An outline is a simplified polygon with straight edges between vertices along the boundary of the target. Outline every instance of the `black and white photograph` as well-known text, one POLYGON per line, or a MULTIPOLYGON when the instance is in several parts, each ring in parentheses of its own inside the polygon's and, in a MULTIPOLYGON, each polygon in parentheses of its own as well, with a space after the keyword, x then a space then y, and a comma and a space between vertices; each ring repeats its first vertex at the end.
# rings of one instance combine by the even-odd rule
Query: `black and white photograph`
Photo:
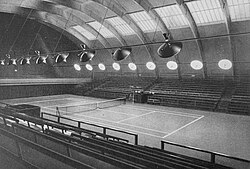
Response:
POLYGON ((0 0, 0 169, 250 169, 250 0, 0 0))

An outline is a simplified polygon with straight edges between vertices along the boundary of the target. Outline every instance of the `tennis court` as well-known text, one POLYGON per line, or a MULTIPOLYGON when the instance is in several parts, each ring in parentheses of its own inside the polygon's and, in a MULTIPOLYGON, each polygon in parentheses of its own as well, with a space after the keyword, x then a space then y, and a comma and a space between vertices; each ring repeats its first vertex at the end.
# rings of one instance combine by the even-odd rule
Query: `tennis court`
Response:
POLYGON ((247 159, 250 159, 250 116, 242 116, 195 110, 176 108, 159 106, 144 104, 138 104, 128 103, 124 104, 121 100, 115 102, 102 99, 71 95, 56 95, 52 96, 48 96, 5 100, 7 104, 30 104, 40 106, 43 112, 54 114, 56 113, 56 107, 59 107, 59 110, 62 116, 73 119, 114 128, 139 134, 139 144, 159 147, 161 140, 173 141, 173 142, 186 145, 222 153, 247 159), (97 103, 105 106, 98 108, 97 103), (88 105, 80 108, 83 105, 88 105))

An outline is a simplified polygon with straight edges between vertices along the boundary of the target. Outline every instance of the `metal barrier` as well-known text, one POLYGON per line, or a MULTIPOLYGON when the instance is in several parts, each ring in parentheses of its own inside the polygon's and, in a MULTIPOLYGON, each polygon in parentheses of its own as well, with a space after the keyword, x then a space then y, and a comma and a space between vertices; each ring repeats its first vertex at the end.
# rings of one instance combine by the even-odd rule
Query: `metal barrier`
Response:
POLYGON ((60 123, 62 118, 63 119, 70 121, 75 122, 78 124, 78 128, 81 128, 81 124, 83 124, 96 127, 102 129, 102 133, 105 135, 106 135, 108 130, 117 132, 133 136, 134 138, 134 144, 137 145, 138 145, 138 139, 139 141, 138 134, 133 133, 124 131, 122 130, 120 130, 108 127, 103 126, 90 123, 81 121, 75 120, 65 117, 63 117, 47 113, 43 112, 41 112, 41 118, 45 119, 44 116, 45 115, 53 117, 56 117, 57 118, 57 122, 60 123))
MULTIPOLYGON (((94 169, 94 168, 88 165, 78 161, 72 158, 61 154, 57 152, 40 145, 24 138, 16 134, 6 130, 0 128, 0 134, 13 140, 16 142, 16 143, 17 144, 12 146, 16 146, 17 152, 18 150, 17 154, 13 154, 15 155, 22 160, 23 160, 26 162, 28 166, 26 167, 31 168, 39 168, 34 165, 26 161, 25 160, 24 156, 23 158, 23 152, 26 151, 22 149, 20 145, 24 145, 33 149, 49 157, 59 161, 67 165, 71 166, 75 168, 83 168, 94 169)), ((1 145, 0 147, 2 148, 1 145)))
MULTIPOLYGON (((220 163, 216 163, 219 161, 216 161, 216 157, 220 158, 218 157, 229 159, 227 160, 232 161, 234 160, 240 163, 245 163, 241 165, 247 166, 250 166, 250 161, 245 159, 240 158, 227 155, 220 153, 210 151, 201 149, 194 147, 183 145, 175 143, 168 141, 163 141, 162 139, 161 144, 161 150, 165 150, 165 146, 166 144, 169 145, 177 147, 182 148, 189 150, 193 150, 193 151, 205 153, 210 155, 210 159, 209 163, 210 162, 213 164, 218 164, 220 163)), ((237 168, 239 168, 241 167, 237 166, 237 168)), ((236 165, 240 165, 241 164, 238 164, 236 165)))

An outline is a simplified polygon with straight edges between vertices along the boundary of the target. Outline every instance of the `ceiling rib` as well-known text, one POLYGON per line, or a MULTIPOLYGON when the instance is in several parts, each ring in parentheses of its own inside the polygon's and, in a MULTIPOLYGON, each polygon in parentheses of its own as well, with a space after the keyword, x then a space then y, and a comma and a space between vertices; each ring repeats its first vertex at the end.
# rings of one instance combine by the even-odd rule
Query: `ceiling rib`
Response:
MULTIPOLYGON (((65 16, 62 16, 62 14, 63 12, 58 8, 54 6, 52 5, 54 4, 48 3, 38 3, 34 1, 33 0, 34 4, 30 3, 30 0, 29 3, 22 3, 21 7, 26 8, 37 10, 44 11, 50 13, 64 17, 65 16)), ((81 22, 81 27, 82 25, 85 29, 86 28, 93 33, 93 32, 97 33, 93 28, 86 24, 83 23, 85 22, 81 22)), ((101 35, 100 37, 100 42, 102 39, 102 44, 107 47, 112 47, 108 45, 104 45, 108 43, 105 42, 105 38, 101 39, 101 35)), ((19 7, 20 9, 20 4, 14 4, 12 1, 12 5, 15 5, 17 9, 19 7)), ((74 24, 73 24, 71 25, 76 25, 74 24)), ((90 43, 89 43, 87 44, 92 44, 90 43)))
MULTIPOLYGON (((56 5, 61 5, 66 7, 69 8, 76 10, 90 17, 94 20, 95 20, 100 23, 105 27, 110 30, 121 43, 123 45, 127 45, 126 41, 124 39, 121 35, 110 23, 103 19, 104 18, 100 16, 91 10, 90 10, 86 8, 84 10, 78 7, 82 5, 81 4, 77 2, 67 3, 65 1, 57 0, 49 0, 49 2, 54 3, 56 5)), ((45 0, 44 2, 46 2, 45 0)))
MULTIPOLYGON (((141 29, 134 21, 128 14, 127 16, 125 9, 118 4, 112 1, 108 2, 106 1, 108 0, 91 0, 91 1, 101 5, 107 8, 112 11, 126 22, 132 28, 139 38, 143 43, 146 43, 150 41, 149 37, 146 36, 141 29)), ((155 62, 156 60, 154 56, 154 52, 152 48, 152 47, 147 45, 146 48, 147 51, 152 61, 155 62)), ((157 67, 156 66, 155 73, 158 78, 159 76, 159 71, 157 67)))
POLYGON ((155 24, 156 22, 158 26, 159 25, 160 28, 163 33, 167 33, 170 34, 170 31, 169 30, 162 19, 159 15, 153 8, 152 4, 147 0, 132 0, 135 2, 143 8, 145 12, 146 11, 148 13, 151 18, 151 19, 155 20, 155 24))
MULTIPOLYGON (((231 18, 228 5, 227 0, 219 0, 220 6, 221 4, 222 11, 225 17, 225 22, 227 30, 227 34, 230 34, 231 32, 231 18)), ((232 75, 234 79, 235 76, 235 66, 234 64, 236 60, 235 59, 235 55, 234 44, 232 43, 231 36, 228 36, 228 37, 230 48, 231 52, 230 50, 232 62, 232 75)))
MULTIPOLYGON (((66 20, 64 21, 68 22, 69 20, 73 21, 71 23, 71 25, 69 25, 69 22, 67 26, 75 26, 76 24, 81 26, 92 34, 97 37, 97 38, 101 43, 104 47, 111 47, 111 46, 107 40, 93 28, 89 25, 85 23, 82 19, 77 16, 76 16, 70 12, 70 13, 66 11, 62 11, 62 9, 58 8, 55 4, 43 1, 43 2, 36 4, 38 3, 32 4, 33 3, 22 4, 22 7, 24 7, 38 10, 43 11, 60 16, 65 18, 66 20)), ((111 50, 109 50, 109 53, 112 54, 111 50)), ((73 9, 68 9, 71 10, 73 9)))
MULTIPOLYGON (((188 10, 188 6, 184 3, 184 0, 176 0, 176 2, 181 10, 184 16, 186 16, 187 19, 190 25, 190 27, 195 38, 200 38, 200 37, 197 26, 193 17, 189 9, 188 10)), ((203 78, 207 78, 207 66, 205 60, 205 56, 203 46, 201 40, 197 39, 199 40, 196 40, 197 45, 198 47, 199 53, 201 57, 201 61, 203 62, 203 78)))
MULTIPOLYGON (((84 14, 90 17, 98 22, 111 31, 115 36, 121 44, 123 46, 128 46, 127 42, 125 40, 119 32, 108 22, 102 17, 90 10, 86 8, 84 10, 80 8, 79 9, 80 4, 76 4, 79 2, 65 3, 65 1, 57 0, 51 0, 49 1, 55 3, 53 4, 58 4, 66 7, 69 8, 79 11, 84 14)), ((133 54, 133 50, 130 55, 131 60, 134 64, 135 62, 134 56, 133 54)), ((138 70, 136 70, 137 74, 138 75, 139 75, 138 70)))
MULTIPOLYGON (((76 36, 73 34, 71 33, 74 31, 69 31, 69 29, 67 29, 66 30, 65 25, 60 25, 59 22, 51 22, 51 21, 47 19, 47 14, 48 13, 44 12, 44 15, 38 14, 36 10, 35 10, 28 16, 28 14, 29 14, 31 9, 20 7, 19 6, 17 11, 17 7, 13 5, 1 4, 0 5, 0 12, 11 13, 16 14, 27 17, 30 19, 36 19, 40 22, 47 25, 54 25, 56 27, 61 30, 64 28, 65 28, 65 32, 66 31, 80 41, 82 41, 88 45, 91 45, 91 43, 87 38, 80 34, 76 36)), ((75 34, 78 34, 76 31, 75 34)))
MULTIPOLYGON (((173 39, 173 37, 170 31, 167 27, 163 20, 162 19, 157 12, 153 9, 153 5, 147 0, 134 0, 137 4, 141 6, 144 10, 145 11, 148 13, 151 18, 151 19, 155 20, 155 24, 156 22, 158 26, 159 24, 160 30, 161 28, 162 33, 166 33, 169 34, 171 39, 173 39)), ((177 71, 179 79, 181 79, 181 75, 179 67, 177 71)), ((174 57, 174 60, 178 63, 180 63, 179 59, 177 58, 179 57, 174 57)))

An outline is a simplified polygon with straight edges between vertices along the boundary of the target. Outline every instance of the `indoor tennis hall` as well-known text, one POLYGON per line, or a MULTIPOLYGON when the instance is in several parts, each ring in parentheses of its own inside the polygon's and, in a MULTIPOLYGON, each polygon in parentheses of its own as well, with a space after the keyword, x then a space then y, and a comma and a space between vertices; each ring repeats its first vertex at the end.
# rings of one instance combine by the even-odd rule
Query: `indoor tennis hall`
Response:
POLYGON ((109 169, 250 169, 250 15, 250 0, 0 0, 0 169, 109 169))

